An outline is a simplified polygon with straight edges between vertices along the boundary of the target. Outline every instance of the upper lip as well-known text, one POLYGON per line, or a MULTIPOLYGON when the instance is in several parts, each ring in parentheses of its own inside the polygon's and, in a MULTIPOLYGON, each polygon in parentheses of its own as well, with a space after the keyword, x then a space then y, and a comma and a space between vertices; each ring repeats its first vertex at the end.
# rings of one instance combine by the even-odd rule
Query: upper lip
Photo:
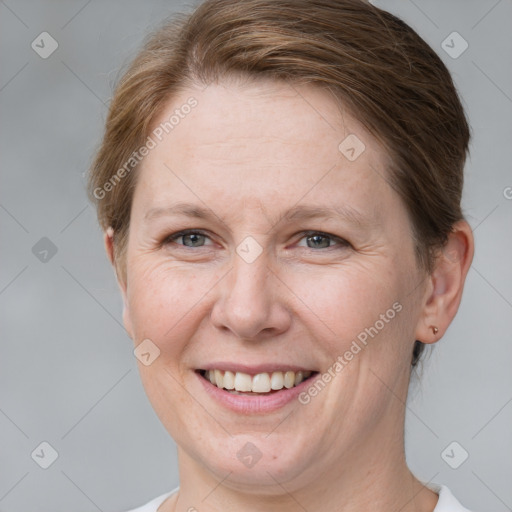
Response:
POLYGON ((260 364, 254 365, 242 364, 238 362, 211 362, 203 366, 196 368, 203 370, 219 370, 244 373, 254 375, 261 373, 271 373, 279 371, 291 371, 295 372, 302 371, 317 371, 310 367, 306 367, 298 365, 282 363, 283 364, 275 363, 260 364))

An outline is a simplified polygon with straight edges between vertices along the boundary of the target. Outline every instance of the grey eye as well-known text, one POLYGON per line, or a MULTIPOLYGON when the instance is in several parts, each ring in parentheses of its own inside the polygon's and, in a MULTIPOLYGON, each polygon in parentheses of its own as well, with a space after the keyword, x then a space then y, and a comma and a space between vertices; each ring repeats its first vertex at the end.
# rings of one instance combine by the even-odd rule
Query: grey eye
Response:
POLYGON ((210 238, 208 236, 200 232, 196 231, 183 231, 170 236, 167 240, 167 243, 176 243, 177 240, 182 239, 182 243, 178 243, 177 245, 194 248, 195 247, 201 247, 209 244, 204 243, 210 238))
POLYGON ((342 239, 338 237, 324 233, 320 232, 310 232, 305 234, 305 236, 300 240, 306 240, 307 247, 311 249, 321 249, 330 248, 335 245, 343 247, 349 245, 349 243, 342 239))

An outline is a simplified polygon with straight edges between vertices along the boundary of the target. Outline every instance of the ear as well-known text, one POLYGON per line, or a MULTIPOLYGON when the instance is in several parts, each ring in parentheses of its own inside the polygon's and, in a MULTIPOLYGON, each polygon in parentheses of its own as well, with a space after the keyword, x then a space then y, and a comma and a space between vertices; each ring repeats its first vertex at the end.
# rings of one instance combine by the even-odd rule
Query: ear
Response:
POLYGON ((453 319, 459 307, 466 277, 473 259, 474 249, 474 240, 471 228, 466 221, 462 220, 454 225, 447 242, 437 257, 434 270, 428 278, 428 284, 424 298, 422 311, 416 327, 415 339, 428 344, 438 341, 445 332, 453 319), (439 330, 434 334, 434 327, 439 330))
POLYGON ((132 326, 127 297, 127 284, 119 276, 115 259, 114 246, 114 231, 112 227, 108 227, 104 234, 104 243, 106 252, 110 262, 113 267, 118 285, 121 292, 123 303, 123 324, 129 336, 133 339, 132 330, 132 326))

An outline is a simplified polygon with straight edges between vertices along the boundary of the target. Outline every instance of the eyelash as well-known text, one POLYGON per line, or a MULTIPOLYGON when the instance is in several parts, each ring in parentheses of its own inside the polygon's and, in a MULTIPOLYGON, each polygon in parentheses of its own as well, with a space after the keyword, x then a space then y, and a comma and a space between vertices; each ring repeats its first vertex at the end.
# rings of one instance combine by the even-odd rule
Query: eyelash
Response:
MULTIPOLYGON (((319 235, 325 238, 328 238, 338 243, 338 248, 344 248, 352 246, 347 240, 324 232, 318 231, 310 230, 302 232, 302 237, 298 240, 316 235, 319 235)), ((190 229, 180 231, 169 236, 163 241, 164 245, 168 245, 175 242, 175 240, 187 235, 195 235, 193 234, 204 236, 210 239, 210 237, 204 231, 190 229)), ((322 249, 327 250, 336 249, 337 245, 325 248, 317 249, 305 247, 306 249, 310 249, 314 251, 318 251, 322 249)), ((177 244, 188 249, 194 249, 194 247, 190 247, 182 244, 177 244)), ((199 248, 205 246, 200 246, 199 248)))

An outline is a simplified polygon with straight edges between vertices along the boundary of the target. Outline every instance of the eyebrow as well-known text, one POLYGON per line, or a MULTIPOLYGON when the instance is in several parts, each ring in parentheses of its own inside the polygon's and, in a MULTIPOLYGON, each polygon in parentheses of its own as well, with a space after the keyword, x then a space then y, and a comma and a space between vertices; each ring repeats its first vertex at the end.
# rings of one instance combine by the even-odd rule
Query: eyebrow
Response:
MULTIPOLYGON (((301 221, 320 218, 327 219, 343 219, 360 227, 367 227, 376 224, 376 220, 365 215, 353 208, 346 205, 341 205, 334 207, 322 207, 310 205, 298 205, 285 212, 283 216, 276 224, 282 220, 289 221, 301 221)), ((165 216, 182 216, 206 220, 213 220, 217 219, 223 221, 210 209, 190 203, 177 203, 168 207, 156 207, 147 211, 144 216, 144 221, 149 221, 155 218, 165 216)))

